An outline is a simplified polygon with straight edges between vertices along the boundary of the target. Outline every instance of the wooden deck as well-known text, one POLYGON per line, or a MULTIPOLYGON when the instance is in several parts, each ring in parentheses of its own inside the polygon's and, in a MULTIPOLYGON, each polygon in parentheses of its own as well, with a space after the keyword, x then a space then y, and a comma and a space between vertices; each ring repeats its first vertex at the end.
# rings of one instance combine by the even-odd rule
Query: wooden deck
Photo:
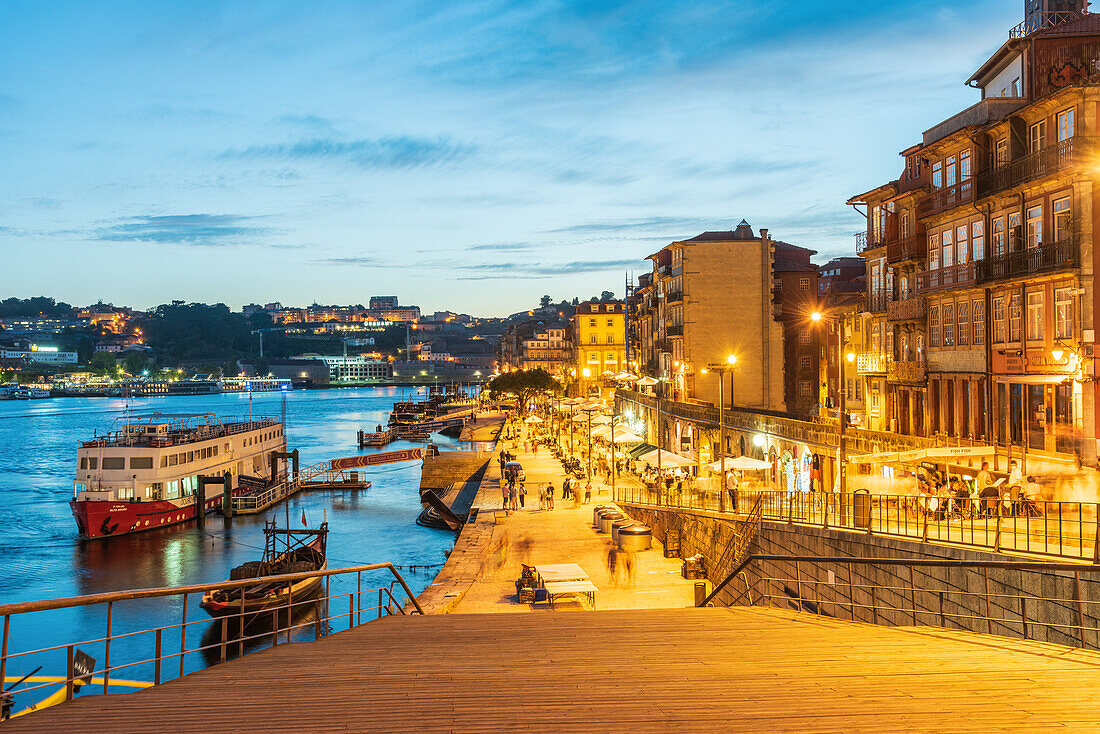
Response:
POLYGON ((885 628, 768 609, 679 609, 526 615, 453 615, 384 619, 316 642, 280 646, 135 694, 85 698, 1 725, 1 732, 244 732, 463 732, 734 731, 757 732, 1100 732, 1100 655, 1052 646, 928 628, 885 628))

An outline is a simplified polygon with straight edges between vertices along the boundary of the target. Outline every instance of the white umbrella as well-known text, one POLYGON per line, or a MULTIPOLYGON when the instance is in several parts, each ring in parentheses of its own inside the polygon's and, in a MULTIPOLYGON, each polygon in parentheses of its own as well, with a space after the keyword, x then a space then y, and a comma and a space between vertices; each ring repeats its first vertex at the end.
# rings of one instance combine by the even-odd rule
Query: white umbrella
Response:
POLYGON ((605 425, 601 425, 593 428, 592 435, 594 437, 602 437, 610 435, 611 431, 610 427, 605 425))
POLYGON ((645 386, 647 387, 657 385, 658 381, 648 376, 641 378, 637 380, 636 385, 641 386, 645 386))
POLYGON ((541 418, 535 415, 532 415, 524 420, 524 423, 529 424, 536 424, 544 422, 541 418))
POLYGON ((619 377, 622 381, 637 381, 640 379, 634 375, 627 372, 623 372, 619 377))
MULTIPOLYGON (((694 461, 673 452, 665 450, 660 450, 660 461, 662 468, 667 467, 676 467, 694 465, 694 461)), ((658 448, 640 456, 639 460, 654 466, 658 464, 658 448)))
POLYGON ((594 415, 592 418, 592 425, 606 425, 611 422, 609 417, 602 415, 594 415))
MULTIPOLYGON (((737 457, 727 457, 725 464, 726 470, 753 471, 771 469, 771 463, 746 456, 739 456, 737 457)), ((721 460, 710 463, 706 466, 713 471, 721 472, 721 460)))
POLYGON ((632 443, 640 443, 644 439, 628 429, 620 427, 617 427, 614 434, 614 441, 617 443, 631 444, 632 443))

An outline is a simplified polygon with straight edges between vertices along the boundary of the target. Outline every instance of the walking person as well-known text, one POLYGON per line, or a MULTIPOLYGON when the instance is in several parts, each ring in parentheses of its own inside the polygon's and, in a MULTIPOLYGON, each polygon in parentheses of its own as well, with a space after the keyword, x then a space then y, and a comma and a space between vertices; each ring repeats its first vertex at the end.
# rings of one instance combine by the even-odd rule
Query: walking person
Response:
POLYGON ((502 501, 502 509, 507 510, 509 503, 509 494, 508 483, 501 479, 502 501))
POLYGON ((517 491, 520 509, 524 508, 525 502, 526 490, 524 482, 520 482, 517 487, 517 491))
POLYGON ((610 582, 614 585, 618 585, 619 576, 618 567, 618 551, 616 546, 612 542, 609 546, 606 560, 610 582))
POLYGON ((625 551, 621 553, 622 559, 621 559, 623 568, 624 584, 628 586, 633 586, 636 560, 635 551, 625 551))
POLYGON ((517 489, 516 485, 514 481, 509 481, 509 504, 510 508, 514 511, 518 509, 517 502, 517 489))
POLYGON ((554 488, 552 483, 548 483, 545 492, 547 505, 547 509, 551 510, 554 509, 554 488))
POLYGON ((586 483, 583 504, 588 504, 591 500, 592 492, 592 488, 591 479, 586 483))
POLYGON ((563 501, 569 498, 569 494, 572 482, 572 478, 568 476, 564 480, 562 486, 562 493, 561 498, 563 501))

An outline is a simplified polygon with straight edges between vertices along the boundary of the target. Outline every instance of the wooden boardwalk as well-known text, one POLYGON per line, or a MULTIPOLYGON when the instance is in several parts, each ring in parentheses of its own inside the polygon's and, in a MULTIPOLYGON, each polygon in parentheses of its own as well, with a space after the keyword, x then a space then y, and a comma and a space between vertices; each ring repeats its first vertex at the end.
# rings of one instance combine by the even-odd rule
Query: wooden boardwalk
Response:
POLYGON ((279 646, 130 695, 90 696, 1 725, 2 733, 15 732, 315 732, 695 732, 1076 732, 1100 732, 1100 655, 1066 648, 928 628, 884 628, 771 609, 666 609, 535 615, 452 615, 385 619, 314 642, 279 646))

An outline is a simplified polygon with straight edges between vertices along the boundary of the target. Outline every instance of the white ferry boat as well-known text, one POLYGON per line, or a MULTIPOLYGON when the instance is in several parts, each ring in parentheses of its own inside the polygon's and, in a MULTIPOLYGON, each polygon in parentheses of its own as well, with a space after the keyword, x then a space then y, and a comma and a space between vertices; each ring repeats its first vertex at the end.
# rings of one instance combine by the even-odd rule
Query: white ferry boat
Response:
MULTIPOLYGON (((70 505, 81 535, 91 539, 156 529, 194 519, 199 510, 196 506, 197 477, 230 474, 234 494, 248 492, 240 485, 253 486, 278 479, 279 470, 273 477, 273 452, 286 452, 286 443, 281 422, 268 418, 218 420, 213 414, 171 415, 157 414, 119 418, 112 433, 83 442, 79 449, 73 499, 70 505)), ((207 485, 203 513, 222 506, 222 485, 207 485)))

